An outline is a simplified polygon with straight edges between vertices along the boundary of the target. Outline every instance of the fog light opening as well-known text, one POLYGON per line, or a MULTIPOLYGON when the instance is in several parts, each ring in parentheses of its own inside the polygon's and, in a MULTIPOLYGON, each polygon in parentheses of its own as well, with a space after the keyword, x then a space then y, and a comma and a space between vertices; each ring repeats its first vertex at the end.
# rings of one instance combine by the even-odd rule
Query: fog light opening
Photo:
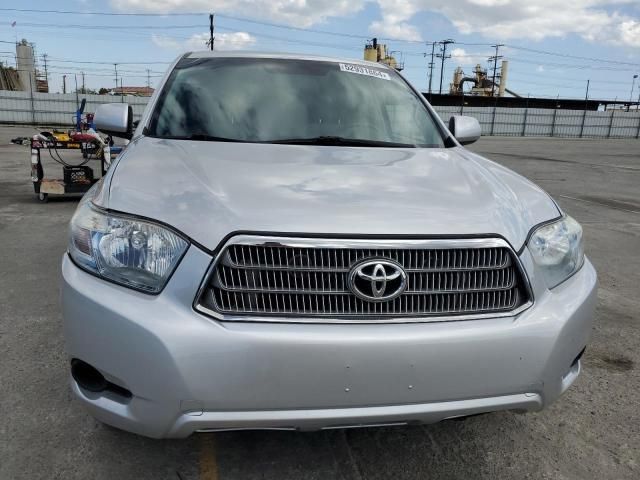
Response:
POLYGON ((108 388, 108 382, 98 370, 87 363, 77 359, 73 359, 71 362, 71 374, 80 387, 91 392, 101 393, 108 388))
POLYGON ((579 361, 583 356, 586 350, 586 345, 575 358, 572 363, 571 365, 572 367, 578 363, 579 361))

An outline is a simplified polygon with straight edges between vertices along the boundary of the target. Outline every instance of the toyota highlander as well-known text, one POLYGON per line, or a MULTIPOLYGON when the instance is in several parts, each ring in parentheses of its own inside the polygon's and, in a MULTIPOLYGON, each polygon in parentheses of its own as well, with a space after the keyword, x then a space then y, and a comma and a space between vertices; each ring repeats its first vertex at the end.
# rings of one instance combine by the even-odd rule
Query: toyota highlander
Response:
POLYGON ((132 140, 105 175, 82 199, 71 221, 68 251, 62 261, 62 303, 72 391, 95 418, 122 429, 155 438, 184 437, 196 432, 236 429, 283 429, 310 430, 362 426, 428 423, 500 410, 537 411, 554 402, 578 378, 594 315, 597 281, 595 270, 584 254, 582 228, 545 191, 519 175, 462 147, 480 138, 480 125, 473 117, 453 116, 445 125, 421 94, 395 70, 383 64, 311 56, 205 52, 184 54, 172 64, 135 127, 131 108, 124 103, 102 105, 94 118, 101 132, 132 140))

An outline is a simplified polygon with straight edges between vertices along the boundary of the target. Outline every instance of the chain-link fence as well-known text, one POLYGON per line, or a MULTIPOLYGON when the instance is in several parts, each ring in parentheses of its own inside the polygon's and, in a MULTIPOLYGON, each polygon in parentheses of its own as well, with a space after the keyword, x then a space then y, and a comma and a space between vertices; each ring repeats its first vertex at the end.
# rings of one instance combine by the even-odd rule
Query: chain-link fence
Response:
MULTIPOLYGON (((434 108, 446 123, 452 115, 468 115, 477 118, 482 127, 482 134, 489 136, 533 136, 587 138, 640 138, 640 111, 609 110, 604 111, 498 107, 469 107, 459 106, 438 106, 434 108)), ((0 123, 11 124, 58 125, 72 125, 75 121, 75 113, 82 99, 86 98, 87 104, 84 112, 93 112, 99 104, 124 101, 133 107, 134 119, 139 119, 149 98, 132 96, 123 97, 77 93, 59 94, 31 92, 0 91, 0 123)))

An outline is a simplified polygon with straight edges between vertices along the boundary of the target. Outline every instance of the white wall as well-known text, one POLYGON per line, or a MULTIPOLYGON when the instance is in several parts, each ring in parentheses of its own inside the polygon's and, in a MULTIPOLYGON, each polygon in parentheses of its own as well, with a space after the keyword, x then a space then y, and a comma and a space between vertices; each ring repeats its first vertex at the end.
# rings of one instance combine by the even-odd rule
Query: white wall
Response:
POLYGON ((75 113, 81 100, 86 97, 87 103, 84 112, 94 112, 97 106, 103 103, 118 102, 122 100, 132 106, 134 115, 134 120, 140 118, 148 100, 148 97, 138 97, 132 96, 120 97, 104 95, 82 94, 69 93, 65 94, 33 92, 32 96, 30 92, 2 91, 0 93, 0 123, 22 124, 55 125, 66 125, 71 126, 75 124, 75 113))
POLYGON ((576 110, 560 110, 525 108, 487 107, 473 107, 448 106, 434 108, 446 124, 451 115, 468 115, 477 118, 481 125, 483 135, 512 136, 545 136, 568 137, 614 138, 639 138, 640 130, 640 111, 629 111, 611 110, 604 112, 576 110))

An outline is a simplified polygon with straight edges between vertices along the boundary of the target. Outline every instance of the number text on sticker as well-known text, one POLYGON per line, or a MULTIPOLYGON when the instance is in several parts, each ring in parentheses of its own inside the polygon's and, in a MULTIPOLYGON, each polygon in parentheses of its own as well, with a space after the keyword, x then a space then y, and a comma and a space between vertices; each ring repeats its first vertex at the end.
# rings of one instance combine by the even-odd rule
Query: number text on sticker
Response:
POLYGON ((339 65, 341 71, 353 73, 370 76, 386 80, 390 80, 390 77, 388 73, 384 72, 361 65, 340 63, 339 65))

